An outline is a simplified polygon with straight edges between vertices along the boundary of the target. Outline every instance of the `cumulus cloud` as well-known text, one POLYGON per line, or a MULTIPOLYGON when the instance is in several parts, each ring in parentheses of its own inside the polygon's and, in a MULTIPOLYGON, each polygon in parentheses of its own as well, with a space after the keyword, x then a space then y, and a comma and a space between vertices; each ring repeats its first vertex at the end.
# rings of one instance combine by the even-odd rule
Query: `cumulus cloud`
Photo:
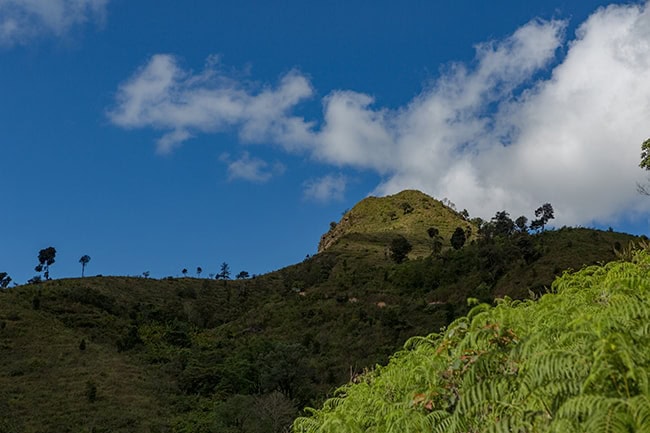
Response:
POLYGON ((648 208, 648 204, 636 194, 635 183, 641 174, 637 168, 640 144, 650 133, 650 82, 647 78, 650 49, 650 14, 644 6, 611 6, 597 11, 580 26, 563 59, 556 59, 556 53, 563 45, 566 22, 560 21, 531 21, 504 40, 478 45, 474 69, 454 63, 428 88, 406 106, 395 110, 374 107, 368 96, 350 92, 333 92, 325 102, 325 124, 320 132, 317 156, 327 162, 370 169, 384 174, 386 179, 375 191, 378 195, 393 193, 406 188, 419 188, 438 197, 449 197, 473 214, 487 217, 504 208, 514 215, 529 214, 542 203, 549 201, 554 204, 558 223, 564 224, 587 224, 595 220, 612 221, 623 215, 648 208))
POLYGON ((177 57, 163 54, 154 56, 128 80, 119 87, 116 107, 109 112, 109 117, 115 124, 127 128, 152 127, 166 132, 158 141, 158 152, 167 153, 197 132, 217 132, 237 127, 240 137, 244 142, 269 141, 277 143, 289 150, 300 148, 309 140, 311 124, 298 117, 293 116, 289 113, 295 106, 312 95, 313 91, 309 81, 297 71, 292 71, 283 76, 276 88, 266 87, 258 89, 229 77, 221 71, 216 57, 209 58, 202 72, 195 73, 181 69, 177 57))
POLYGON ((328 202, 334 200, 339 201, 344 198, 347 182, 346 177, 340 174, 330 174, 319 178, 311 179, 305 182, 303 193, 305 198, 320 202, 328 202))
MULTIPOLYGON (((393 193, 406 188, 418 188, 437 197, 448 197, 474 215, 488 217, 505 208, 514 216, 528 215, 544 201, 554 204, 558 224, 582 224, 614 222, 619 217, 649 210, 650 204, 637 195, 635 184, 645 176, 638 166, 640 143, 650 135, 650 7, 639 5, 612 5, 595 11, 578 29, 575 35, 566 35, 566 21, 532 20, 504 39, 477 44, 475 61, 468 65, 452 63, 414 99, 401 108, 377 107, 371 96, 350 90, 333 90, 323 100, 323 118, 319 126, 292 114, 297 105, 314 94, 307 77, 295 71, 285 75, 277 86, 255 91, 223 78, 213 66, 198 74, 181 70, 173 56, 156 56, 120 88, 117 107, 112 114, 113 122, 126 127, 153 127, 165 131, 158 147, 167 151, 193 134, 235 128, 243 141, 274 142, 289 151, 306 150, 316 160, 325 164, 374 171, 385 180, 373 191, 378 194, 393 193)), ((306 183, 305 196, 325 199, 341 196, 345 190, 345 177, 328 176, 306 183)))
POLYGON ((41 35, 53 35, 59 37, 65 34, 73 27, 94 19, 103 19, 109 0, 0 0, 0 45, 10 46, 18 44, 24 44, 41 35))
POLYGON ((273 176, 283 174, 286 168, 284 165, 278 162, 271 164, 261 159, 255 157, 251 157, 248 152, 244 152, 239 159, 232 161, 228 155, 222 155, 221 160, 228 164, 228 176, 229 180, 235 180, 239 179, 257 183, 263 183, 269 181, 273 176))

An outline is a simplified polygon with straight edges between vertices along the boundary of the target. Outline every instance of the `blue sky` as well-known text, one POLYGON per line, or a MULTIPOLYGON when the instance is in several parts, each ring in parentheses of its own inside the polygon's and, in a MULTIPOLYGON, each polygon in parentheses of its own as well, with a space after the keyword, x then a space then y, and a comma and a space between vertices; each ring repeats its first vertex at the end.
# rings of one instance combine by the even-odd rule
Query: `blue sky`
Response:
POLYGON ((413 187, 467 209, 472 216, 490 218, 498 209, 529 216, 544 201, 554 204, 558 224, 607 227, 634 233, 647 233, 650 200, 636 194, 636 182, 643 182, 646 174, 637 167, 641 142, 650 136, 650 10, 644 2, 564 1, 359 1, 197 1, 189 3, 167 0, 0 0, 0 149, 3 163, 0 268, 21 284, 33 275, 39 249, 53 245, 58 251, 52 277, 79 276, 81 255, 91 255, 87 274, 169 276, 201 266, 205 274, 216 273, 224 260, 236 272, 264 273, 299 261, 316 251, 319 237, 340 214, 368 195, 382 195, 413 187))

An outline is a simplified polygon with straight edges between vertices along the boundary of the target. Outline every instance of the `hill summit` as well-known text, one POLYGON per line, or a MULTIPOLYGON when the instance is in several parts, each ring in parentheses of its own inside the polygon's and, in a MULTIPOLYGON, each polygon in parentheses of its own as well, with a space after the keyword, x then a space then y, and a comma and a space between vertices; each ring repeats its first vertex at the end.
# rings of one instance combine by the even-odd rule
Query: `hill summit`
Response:
POLYGON ((461 214, 450 207, 420 191, 414 190, 406 190, 396 194, 383 197, 367 197, 346 212, 338 223, 332 222, 329 231, 321 236, 317 252, 365 249, 371 251, 384 250, 391 239, 398 235, 406 237, 413 246, 412 257, 421 257, 430 253, 430 240, 427 230, 435 227, 443 239, 449 240, 457 226, 470 233, 476 233, 476 228, 461 214))

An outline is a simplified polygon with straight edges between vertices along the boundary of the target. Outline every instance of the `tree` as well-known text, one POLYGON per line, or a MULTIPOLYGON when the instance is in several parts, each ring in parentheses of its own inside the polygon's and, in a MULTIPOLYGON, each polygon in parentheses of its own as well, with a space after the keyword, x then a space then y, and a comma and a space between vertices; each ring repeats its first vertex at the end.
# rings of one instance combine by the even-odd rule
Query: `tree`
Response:
POLYGON ((392 240, 389 248, 390 250, 390 256, 392 260, 399 264, 403 262, 407 257, 408 253, 412 250, 412 246, 410 242, 403 236, 399 235, 392 240))
POLYGON ((641 156, 641 161, 639 165, 642 168, 646 170, 650 171, 650 138, 648 138, 642 143, 641 147, 642 151, 641 156))
POLYGON ((249 278, 249 273, 246 271, 242 271, 236 275, 236 278, 239 279, 245 279, 249 278))
POLYGON ((538 219, 532 221, 530 225, 530 230, 539 230, 543 231, 545 226, 550 219, 554 219, 554 211, 550 203, 546 203, 535 210, 535 215, 538 219))
POLYGON ((91 257, 87 255, 83 255, 79 260, 79 264, 80 262, 82 266, 82 278, 84 277, 84 273, 86 265, 88 264, 91 259, 91 257))
POLYGON ((185 268, 183 268, 182 271, 181 271, 184 277, 187 276, 188 270, 185 268))
POLYGON ((527 224, 528 220, 525 216, 519 216, 515 221, 515 225, 518 231, 522 233, 527 232, 528 228, 527 224))
POLYGON ((10 284, 12 280, 6 272, 0 272, 0 288, 6 288, 10 284))
POLYGON ((504 210, 496 213, 494 217, 490 220, 493 226, 493 231, 495 236, 500 236, 507 237, 513 234, 515 228, 515 224, 509 216, 508 212, 504 210))
POLYGON ((197 267, 196 269, 197 277, 201 277, 200 276, 202 272, 202 268, 201 267, 197 267))
POLYGON ((217 280, 218 279, 223 279, 225 280, 230 279, 230 274, 231 274, 229 266, 225 261, 221 265, 220 269, 220 273, 216 275, 217 280))
POLYGON ((53 247, 49 247, 39 251, 38 259, 39 263, 35 268, 35 272, 43 272, 45 280, 49 280, 49 266, 55 263, 56 249, 53 247))
MULTIPOLYGON (((650 138, 642 142, 641 148, 642 152, 641 153, 641 161, 639 165, 642 168, 647 171, 650 171, 650 138)), ((650 196, 650 191, 647 186, 637 183, 637 188, 638 192, 646 196, 650 196)))
POLYGON ((457 227, 452 235, 450 240, 452 247, 456 250, 458 250, 464 246, 466 239, 465 232, 461 227, 457 227))

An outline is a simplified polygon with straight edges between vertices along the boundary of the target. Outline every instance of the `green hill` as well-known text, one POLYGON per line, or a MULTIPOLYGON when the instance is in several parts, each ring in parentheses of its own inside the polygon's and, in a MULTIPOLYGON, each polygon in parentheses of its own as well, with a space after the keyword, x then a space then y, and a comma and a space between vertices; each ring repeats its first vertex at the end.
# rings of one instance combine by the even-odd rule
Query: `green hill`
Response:
POLYGON ((438 229, 443 239, 448 241, 457 227, 476 233, 477 227, 465 219, 462 215, 435 199, 419 191, 413 190, 406 190, 394 195, 383 197, 367 197, 344 214, 340 222, 333 224, 329 231, 321 237, 318 250, 320 252, 331 250, 342 251, 362 252, 367 255, 373 253, 383 255, 391 240, 398 235, 404 235, 413 246, 411 258, 424 257, 431 253, 431 240, 427 233, 428 228, 434 227, 438 229))
POLYGON ((300 433, 426 431, 439 433, 456 432, 650 432, 650 391, 648 379, 650 371, 650 254, 641 251, 629 262, 614 262, 604 266, 592 266, 574 274, 566 274, 554 282, 552 292, 535 301, 518 302, 506 299, 494 307, 484 304, 476 307, 467 315, 456 320, 443 332, 410 339, 403 350, 395 355, 388 366, 363 375, 337 391, 336 395, 309 417, 297 419, 293 430, 300 433))
POLYGON ((307 406, 318 406, 338 387, 388 359, 409 337, 433 333, 467 312, 466 298, 473 297, 487 302, 506 294, 519 299, 542 295, 561 271, 616 259, 614 248, 623 249, 635 237, 619 233, 567 228, 535 234, 513 233, 507 236, 479 237, 479 229, 459 214, 419 192, 409 191, 391 197, 366 199, 346 213, 327 246, 320 253, 299 263, 257 278, 234 280, 182 278, 158 279, 107 277, 54 280, 0 291, 0 432, 281 432, 307 406), (403 235, 415 246, 409 259, 397 265, 386 252, 396 235, 403 235), (468 242, 456 251, 448 241, 457 226, 472 229, 468 242), (429 227, 438 228, 444 243, 442 250, 432 254, 429 227), (394 208, 403 212, 393 219, 394 208))

